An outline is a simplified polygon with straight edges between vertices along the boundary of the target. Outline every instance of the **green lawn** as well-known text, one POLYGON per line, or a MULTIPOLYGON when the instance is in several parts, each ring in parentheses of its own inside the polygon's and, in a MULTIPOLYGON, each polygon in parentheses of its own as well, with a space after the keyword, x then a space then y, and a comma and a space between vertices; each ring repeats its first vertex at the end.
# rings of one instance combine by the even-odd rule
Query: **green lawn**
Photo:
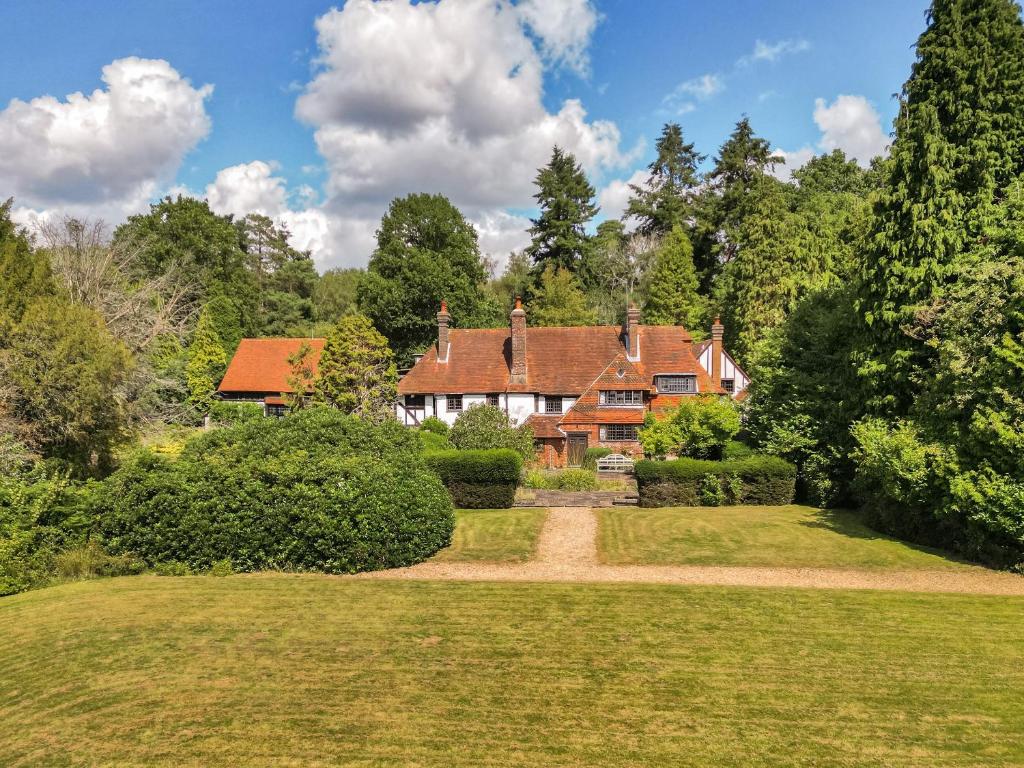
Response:
POLYGON ((539 766, 938 766, 1024 764, 1024 599, 950 595, 618 585, 368 582, 310 575, 279 574, 250 577, 136 577, 71 584, 0 599, 0 765, 7 766, 539 766))
POLYGON ((546 510, 534 508, 478 510, 456 510, 456 525, 452 545, 436 555, 434 559, 444 561, 471 561, 520 562, 531 559, 535 550, 537 538, 546 515, 546 510))
POLYGON ((818 567, 880 569, 944 569, 969 567, 935 551, 891 539, 866 527, 856 513, 822 510, 794 505, 779 507, 728 507, 629 509, 608 509, 598 511, 600 524, 599 545, 602 559, 611 564, 710 565, 818 567))

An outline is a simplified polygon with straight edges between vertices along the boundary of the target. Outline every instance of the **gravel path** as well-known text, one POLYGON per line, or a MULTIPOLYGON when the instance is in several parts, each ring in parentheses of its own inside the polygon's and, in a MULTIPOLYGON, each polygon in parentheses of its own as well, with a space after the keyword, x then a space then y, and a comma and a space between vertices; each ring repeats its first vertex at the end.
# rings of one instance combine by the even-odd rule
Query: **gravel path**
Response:
POLYGON ((428 562, 411 567, 358 574, 351 578, 379 579, 538 582, 638 583, 831 589, 867 589, 893 591, 961 593, 1000 595, 1024 595, 1024 577, 981 568, 960 571, 831 569, 716 566, 679 566, 609 565, 599 564, 597 556, 597 519, 590 508, 551 508, 540 535, 535 560, 516 564, 488 563, 428 562))

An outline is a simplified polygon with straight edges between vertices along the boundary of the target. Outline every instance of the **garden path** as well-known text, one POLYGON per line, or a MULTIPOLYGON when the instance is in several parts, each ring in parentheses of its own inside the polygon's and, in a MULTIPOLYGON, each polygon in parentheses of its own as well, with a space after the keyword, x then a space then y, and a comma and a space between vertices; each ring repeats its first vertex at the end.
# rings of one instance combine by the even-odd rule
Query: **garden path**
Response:
POLYGON ((635 583, 830 589, 867 589, 893 591, 984 594, 999 595, 1024 595, 1024 577, 983 568, 952 571, 908 570, 884 570, 717 566, 606 565, 599 562, 597 550, 598 519, 590 507, 565 507, 550 509, 539 537, 535 559, 523 563, 427 562, 411 567, 363 573, 345 578, 525 582, 635 583))

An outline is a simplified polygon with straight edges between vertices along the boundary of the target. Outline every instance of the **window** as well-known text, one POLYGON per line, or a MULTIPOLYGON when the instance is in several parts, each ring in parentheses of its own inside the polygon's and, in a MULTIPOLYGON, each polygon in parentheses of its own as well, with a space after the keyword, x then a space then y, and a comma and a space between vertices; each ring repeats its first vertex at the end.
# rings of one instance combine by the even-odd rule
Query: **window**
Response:
POLYGON ((269 404, 265 406, 267 416, 279 418, 283 417, 287 414, 288 408, 286 405, 274 404, 269 404))
POLYGON ((661 393, 677 394, 682 393, 697 393, 696 376, 692 375, 661 375, 656 378, 658 391, 661 393))
POLYGON ((545 396, 545 413, 554 413, 558 414, 562 413, 562 397, 558 396, 545 396))
POLYGON ((405 406, 409 409, 421 410, 425 409, 425 395, 407 395, 405 398, 405 406))
POLYGON ((734 379, 721 379, 721 387, 728 393, 733 393, 735 385, 734 384, 734 379))
POLYGON ((643 392, 639 390, 612 390, 612 391, 600 391, 600 401, 602 405, 617 406, 643 406, 643 392))
POLYGON ((600 427, 600 435, 602 440, 615 441, 633 441, 637 440, 637 425, 633 424, 609 424, 600 427))
POLYGON ((486 395, 486 405, 494 407, 499 407, 499 394, 495 393, 491 393, 486 395))
POLYGON ((449 394, 446 398, 446 412, 461 412, 463 409, 463 396, 460 394, 455 395, 449 394))

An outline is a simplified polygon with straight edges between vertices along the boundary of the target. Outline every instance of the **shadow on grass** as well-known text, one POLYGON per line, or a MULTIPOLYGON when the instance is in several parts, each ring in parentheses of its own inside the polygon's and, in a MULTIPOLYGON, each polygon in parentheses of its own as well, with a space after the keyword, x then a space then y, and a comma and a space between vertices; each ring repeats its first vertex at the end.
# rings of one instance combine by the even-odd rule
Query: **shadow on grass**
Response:
POLYGON ((915 551, 940 557, 946 560, 960 564, 982 567, 979 563, 964 559, 945 550, 927 546, 904 540, 876 531, 867 524, 860 513, 850 510, 841 510, 819 509, 813 513, 815 519, 799 521, 800 526, 823 529, 848 537, 866 540, 895 542, 915 551))

